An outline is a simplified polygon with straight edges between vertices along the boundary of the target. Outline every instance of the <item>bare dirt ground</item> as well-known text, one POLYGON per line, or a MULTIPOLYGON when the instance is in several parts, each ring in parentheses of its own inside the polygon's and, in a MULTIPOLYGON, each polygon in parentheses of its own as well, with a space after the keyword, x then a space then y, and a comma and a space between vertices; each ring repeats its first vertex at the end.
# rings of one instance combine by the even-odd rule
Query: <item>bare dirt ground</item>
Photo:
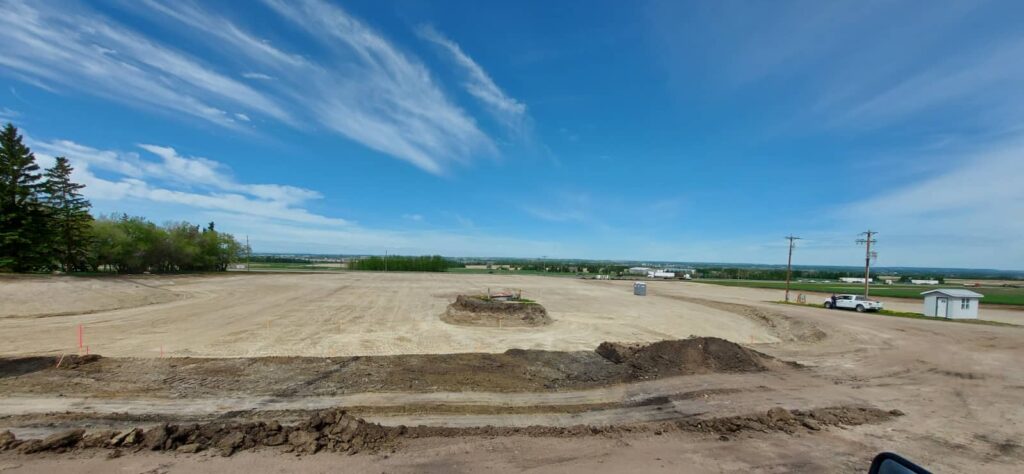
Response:
MULTIPOLYGON (((122 357, 160 357, 161 346, 165 355, 179 357, 337 356, 482 352, 503 352, 508 349, 591 350, 603 341, 653 341, 703 335, 744 342, 777 342, 758 323, 725 311, 659 298, 634 298, 629 282, 618 282, 614 289, 575 279, 509 276, 405 273, 345 273, 337 274, 269 274, 178 277, 159 287, 173 295, 173 302, 147 305, 147 298, 119 298, 122 309, 96 312, 95 308, 109 304, 105 293, 82 290, 78 297, 49 299, 39 293, 50 289, 45 282, 38 289, 18 288, 21 294, 37 294, 34 312, 67 316, 43 318, 19 318, 19 303, 4 304, 0 313, 0 331, 7 340, 0 349, 0 355, 77 353, 77 327, 81 323, 90 352, 122 357), (517 328, 461 327, 445 323, 439 318, 458 294, 485 292, 488 287, 523 289, 523 295, 545 306, 554 323, 541 327, 517 328)), ((162 280, 152 277, 147 283, 156 287, 162 280)))
POLYGON ((1024 365, 1024 329, 907 319, 775 304, 782 292, 676 282, 651 282, 646 297, 632 297, 629 282, 530 277, 341 274, 204 277, 173 285, 188 299, 81 316, 0 319, 4 355, 52 354, 69 345, 45 342, 64 330, 72 338, 79 319, 86 319, 86 338, 121 355, 56 370, 52 357, 6 364, 0 374, 0 427, 31 438, 74 427, 122 429, 161 423, 273 419, 296 422, 316 410, 343 406, 370 421, 390 426, 477 427, 576 426, 617 427, 574 436, 508 431, 402 439, 393 449, 353 456, 329 453, 293 458, 267 447, 225 458, 213 451, 198 454, 138 453, 107 460, 107 450, 32 454, 0 453, 0 472, 197 472, 301 471, 306 472, 542 472, 864 472, 873 454, 888 449, 917 460, 936 472, 1020 472, 1024 467, 1024 365), (593 354, 600 341, 641 342, 685 338, 691 334, 724 337, 796 366, 782 365, 766 370, 659 374, 645 379, 593 354), (473 328, 448 325, 438 320, 449 298, 474 286, 515 287, 547 307, 555 323, 541 328, 473 328), (796 410, 861 406, 906 413, 890 421, 781 431, 752 429, 726 433, 657 428, 733 416, 763 414, 775 407, 796 410), (142 348, 177 330, 195 338, 184 347, 198 354, 232 359, 160 359, 142 348), (240 355, 284 350, 295 344, 292 356, 309 355, 314 358, 235 358, 240 355), (343 320, 358 332, 318 335, 343 320), (281 334, 261 336, 261 318, 269 318, 281 334), (333 343, 345 349, 337 358, 316 357, 333 343), (394 355, 404 352, 439 354, 431 357, 394 355), (552 351, 504 351, 513 347, 552 351))

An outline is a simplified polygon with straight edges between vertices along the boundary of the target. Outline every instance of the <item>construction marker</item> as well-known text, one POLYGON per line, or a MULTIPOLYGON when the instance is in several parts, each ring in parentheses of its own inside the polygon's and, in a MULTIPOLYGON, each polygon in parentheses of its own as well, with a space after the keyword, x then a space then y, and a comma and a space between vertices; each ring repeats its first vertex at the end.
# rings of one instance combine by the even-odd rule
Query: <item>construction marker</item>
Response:
POLYGON ((89 346, 85 346, 85 351, 86 355, 89 355, 89 346))
POLYGON ((78 330, 78 345, 79 349, 82 349, 83 345, 83 325, 79 323, 78 330))

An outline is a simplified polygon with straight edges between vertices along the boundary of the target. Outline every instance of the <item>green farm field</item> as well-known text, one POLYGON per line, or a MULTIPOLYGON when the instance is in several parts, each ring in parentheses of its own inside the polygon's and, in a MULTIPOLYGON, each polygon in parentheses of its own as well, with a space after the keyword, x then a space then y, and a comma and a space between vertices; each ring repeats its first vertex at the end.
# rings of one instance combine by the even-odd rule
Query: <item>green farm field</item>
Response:
MULTIPOLYGON (((983 304, 1018 305, 1024 306, 1024 288, 1019 288, 996 286, 980 286, 967 288, 986 296, 982 299, 983 304)), ((873 284, 870 289, 871 296, 916 299, 922 299, 921 292, 937 288, 964 288, 959 285, 932 286, 910 285, 881 285, 873 284)), ((861 284, 791 282, 791 290, 798 291, 829 293, 860 293, 864 289, 861 284)), ((741 280, 722 280, 700 279, 699 283, 756 288, 785 289, 785 282, 775 281, 741 280)))

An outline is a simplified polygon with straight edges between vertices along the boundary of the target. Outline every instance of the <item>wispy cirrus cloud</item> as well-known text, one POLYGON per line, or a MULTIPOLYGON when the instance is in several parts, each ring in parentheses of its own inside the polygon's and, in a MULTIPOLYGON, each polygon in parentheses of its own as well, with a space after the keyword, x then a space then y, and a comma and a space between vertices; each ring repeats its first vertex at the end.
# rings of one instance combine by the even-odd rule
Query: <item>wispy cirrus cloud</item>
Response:
POLYGON ((15 119, 20 117, 20 113, 12 109, 3 106, 0 110, 0 122, 13 122, 15 119))
POLYGON ((442 253, 448 255, 512 255, 524 251, 534 254, 558 254, 565 251, 560 245, 550 242, 482 234, 474 229, 463 229, 459 232, 431 228, 426 218, 419 214, 403 215, 417 230, 369 228, 343 218, 319 214, 308 209, 309 204, 322 197, 318 192, 290 185, 241 182, 234 177, 229 167, 216 160, 183 155, 171 147, 146 144, 138 145, 145 154, 93 148, 70 140, 39 140, 25 133, 26 142, 34 151, 42 166, 51 166, 55 156, 67 156, 74 168, 73 180, 85 184, 84 194, 93 201, 95 212, 137 212, 144 209, 147 218, 192 221, 208 219, 217 221, 218 228, 240 235, 248 234, 258 252, 380 253, 386 249, 394 253, 417 254, 442 253))
POLYGON ((235 123, 227 109, 243 109, 258 112, 285 122, 294 120, 276 101, 248 86, 215 71, 201 61, 168 47, 163 46, 104 17, 86 10, 44 3, 10 0, 4 2, 4 14, 0 16, 0 41, 6 45, 4 54, 0 56, 0 65, 11 74, 51 88, 73 90, 162 111, 178 112, 229 127, 235 123))
POLYGON ((505 93, 494 81, 487 72, 456 43, 436 30, 433 26, 423 25, 417 29, 417 33, 422 38, 441 47, 463 71, 466 77, 464 86, 468 93, 474 96, 486 106, 508 127, 518 131, 522 127, 526 112, 526 105, 505 93))
POLYGON ((163 44, 168 39, 146 34, 83 6, 4 0, 5 12, 0 18, 0 41, 9 46, 0 60, 6 74, 58 92, 88 93, 136 106, 195 117, 231 128, 249 129, 257 116, 311 132, 310 127, 329 130, 384 154, 399 158, 433 174, 445 174, 451 165, 498 152, 494 144, 470 116, 447 97, 422 62, 343 9, 321 0, 282 1, 265 0, 264 5, 290 24, 303 40, 316 44, 314 60, 256 36, 240 24, 209 6, 186 1, 167 3, 148 0, 126 4, 127 11, 166 26, 176 34, 200 35, 199 51, 186 52, 163 44))
POLYGON ((278 184, 254 184, 238 182, 227 165, 206 158, 181 156, 174 148, 147 144, 138 145, 141 149, 159 158, 159 160, 147 159, 137 153, 97 149, 68 140, 39 141, 29 137, 28 143, 45 166, 56 156, 67 156, 76 169, 74 178, 86 186, 85 191, 86 196, 97 201, 114 202, 130 198, 158 203, 181 205, 208 210, 230 212, 248 216, 258 216, 287 222, 336 226, 349 224, 346 220, 314 214, 301 206, 309 201, 322 198, 320 193, 308 189, 278 184), (106 173, 106 177, 99 176, 98 172, 106 173))
MULTIPOLYGON (((892 262, 926 264, 938 253, 949 266, 977 267, 979 262, 987 262, 995 268, 1019 268, 1024 259, 1024 218, 1024 189, 1016 177, 1024 173, 1024 134, 960 154, 946 166, 937 169, 928 176, 903 183, 889 192, 841 206, 835 214, 866 224, 879 231, 882 244, 878 250, 892 262)), ((835 228, 846 226, 834 223, 835 228)))

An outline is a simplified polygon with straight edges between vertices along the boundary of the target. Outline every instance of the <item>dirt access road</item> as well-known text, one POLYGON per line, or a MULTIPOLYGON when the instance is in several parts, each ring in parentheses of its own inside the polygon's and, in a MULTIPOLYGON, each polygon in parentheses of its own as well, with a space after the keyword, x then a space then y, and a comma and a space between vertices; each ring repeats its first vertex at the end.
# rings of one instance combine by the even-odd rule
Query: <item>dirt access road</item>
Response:
MULTIPOLYGON (((707 373, 604 386, 541 389, 532 385, 509 386, 487 379, 461 380, 462 365, 444 383, 455 384, 456 390, 439 385, 399 387, 383 383, 371 391, 353 379, 370 376, 342 370, 324 361, 325 367, 285 373, 268 385, 250 381, 244 374, 259 374, 260 359, 240 359, 219 373, 197 369, 206 365, 155 359, 112 359, 125 367, 123 375, 49 369, 0 379, 0 428, 43 431, 55 427, 131 423, 149 420, 216 417, 238 408, 245 417, 342 404, 362 411, 367 419, 389 424, 520 426, 525 423, 619 425, 758 412, 777 406, 793 409, 856 404, 903 411, 907 415, 883 424, 787 433, 747 432, 727 435, 648 431, 575 437, 475 436, 405 440, 396 452, 350 456, 326 454, 296 458, 265 450, 223 458, 210 455, 142 454, 107 460, 106 453, 89 451, 60 455, 0 455, 0 471, 37 472, 73 469, 77 472, 239 472, 243 471, 364 472, 552 472, 864 472, 874 452, 895 450, 939 472, 1020 472, 1024 467, 1024 366, 1024 329, 919 320, 773 304, 781 294, 748 289, 672 282, 652 282, 646 299, 629 297, 623 301, 663 310, 670 326, 673 308, 684 308, 678 314, 726 314, 728 320, 753 324, 768 342, 750 346, 779 359, 799 362, 805 368, 751 373, 707 373)), ((628 283, 549 279, 510 282, 494 278, 504 288, 529 283, 540 291, 578 301, 628 288, 628 283)), ((541 346, 576 348, 583 346, 572 331, 542 335, 541 346)), ((579 326, 608 324, 607 316, 622 307, 597 309, 577 316, 579 326)), ((658 335, 611 320, 617 331, 653 338, 658 335)), ((516 376, 550 377, 527 370, 516 376)), ((451 283, 442 277, 437 285, 447 291, 451 283)), ((557 321, 554 304, 543 301, 557 321)), ((4 345, 21 344, 4 335, 4 345)), ((493 373, 520 369, 493 367, 493 373)), ((562 306, 558 312, 572 313, 572 306, 562 306)), ((176 301, 138 309, 180 304, 176 301)), ((439 365, 430 374, 447 372, 439 365)))

